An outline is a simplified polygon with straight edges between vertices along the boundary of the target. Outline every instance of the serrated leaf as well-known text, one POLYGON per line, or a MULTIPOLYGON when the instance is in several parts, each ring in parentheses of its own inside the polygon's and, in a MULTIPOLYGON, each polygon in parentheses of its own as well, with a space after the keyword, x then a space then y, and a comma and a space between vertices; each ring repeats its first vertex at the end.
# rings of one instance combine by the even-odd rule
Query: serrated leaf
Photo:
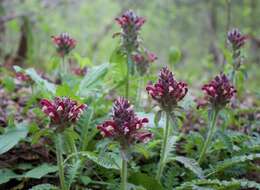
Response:
POLYGON ((202 170, 196 160, 182 156, 176 156, 171 159, 179 162, 183 164, 185 168, 188 168, 189 169, 200 178, 202 179, 205 178, 203 170, 202 170))

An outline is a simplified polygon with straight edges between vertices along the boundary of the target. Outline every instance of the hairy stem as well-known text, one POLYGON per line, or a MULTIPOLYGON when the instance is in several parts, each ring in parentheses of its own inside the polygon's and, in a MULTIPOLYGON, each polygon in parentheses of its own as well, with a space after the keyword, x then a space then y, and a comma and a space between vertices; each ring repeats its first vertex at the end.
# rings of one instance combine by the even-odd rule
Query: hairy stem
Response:
POLYGON ((159 182, 160 181, 163 171, 165 164, 166 156, 166 152, 167 144, 170 132, 169 121, 170 117, 168 112, 166 112, 166 125, 164 131, 163 143, 161 148, 161 152, 160 159, 157 172, 156 178, 159 182))
POLYGON ((127 162, 122 156, 122 160, 121 175, 121 190, 127 190, 127 162))
POLYGON ((129 81, 130 76, 131 64, 131 55, 129 52, 127 55, 127 67, 126 80, 125 95, 126 99, 127 98, 129 97, 129 87, 130 79, 129 81))
POLYGON ((211 115, 209 123, 209 130, 206 141, 204 144, 198 160, 198 162, 200 165, 203 161, 208 148, 212 139, 215 129, 216 122, 218 113, 218 110, 217 109, 213 109, 211 115))
POLYGON ((56 140, 56 153, 58 168, 60 184, 61 190, 66 190, 65 179, 64 173, 64 169, 62 153, 62 135, 60 134, 58 134, 56 140))

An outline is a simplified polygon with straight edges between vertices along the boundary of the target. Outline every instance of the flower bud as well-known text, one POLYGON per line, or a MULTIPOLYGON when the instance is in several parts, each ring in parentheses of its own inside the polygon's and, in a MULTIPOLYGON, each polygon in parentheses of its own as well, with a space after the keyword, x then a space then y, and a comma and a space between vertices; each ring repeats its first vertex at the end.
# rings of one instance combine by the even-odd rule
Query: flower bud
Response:
POLYGON ((128 10, 121 16, 115 19, 116 21, 120 26, 122 30, 120 34, 121 34, 122 40, 122 50, 126 53, 128 53, 137 50, 137 49, 139 46, 139 42, 138 35, 140 30, 142 26, 145 22, 145 19, 142 17, 137 16, 132 10, 128 10))
POLYGON ((142 76, 147 73, 150 63, 154 62, 157 58, 157 57, 154 53, 145 51, 142 55, 142 53, 137 53, 132 56, 132 59, 136 66, 136 68, 139 74, 142 76))
POLYGON ((68 33, 61 33, 60 35, 56 36, 52 36, 52 40, 56 47, 57 52, 61 57, 65 57, 64 56, 69 54, 71 50, 75 48, 76 44, 76 40, 70 37, 68 33))

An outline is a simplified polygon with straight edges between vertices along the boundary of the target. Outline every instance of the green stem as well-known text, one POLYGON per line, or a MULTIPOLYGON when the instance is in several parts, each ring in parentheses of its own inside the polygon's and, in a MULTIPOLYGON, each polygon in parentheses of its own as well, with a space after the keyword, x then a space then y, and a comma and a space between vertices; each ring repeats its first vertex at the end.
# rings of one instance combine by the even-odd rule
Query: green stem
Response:
POLYGON ((127 162, 122 156, 122 160, 121 175, 121 190, 127 190, 127 162))
POLYGON ((129 82, 130 75, 130 71, 131 67, 130 69, 131 65, 131 54, 127 54, 127 69, 126 78, 126 82, 125 97, 128 98, 129 96, 129 86, 130 80, 129 82))
POLYGON ((210 118, 209 131, 207 137, 206 142, 205 142, 199 157, 198 162, 200 164, 202 163, 208 148, 212 139, 215 129, 216 122, 218 113, 218 110, 217 109, 213 109, 212 112, 212 114, 210 118))
POLYGON ((60 134, 58 134, 56 140, 56 154, 58 167, 59 177, 60 182, 61 190, 66 190, 65 179, 64 173, 64 169, 62 153, 62 135, 60 134))
POLYGON ((136 100, 136 107, 141 107, 140 102, 141 102, 142 94, 143 82, 143 78, 140 77, 138 81, 138 86, 136 100))
POLYGON ((163 143, 161 148, 161 152, 160 159, 157 172, 156 178, 159 182, 160 181, 163 171, 165 164, 166 156, 166 152, 167 144, 170 132, 169 122, 170 118, 169 114, 170 113, 166 112, 166 125, 164 131, 163 143))

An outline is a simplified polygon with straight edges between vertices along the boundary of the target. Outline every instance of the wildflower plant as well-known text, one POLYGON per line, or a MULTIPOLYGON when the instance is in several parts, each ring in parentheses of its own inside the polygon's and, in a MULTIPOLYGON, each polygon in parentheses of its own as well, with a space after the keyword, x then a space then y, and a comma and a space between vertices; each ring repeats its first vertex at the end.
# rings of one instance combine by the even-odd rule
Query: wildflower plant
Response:
POLYGON ((54 127, 55 133, 56 131, 54 140, 56 147, 56 154, 58 166, 61 190, 66 190, 67 186, 65 182, 64 169, 63 159, 62 152, 62 133, 65 129, 69 127, 79 119, 83 112, 87 107, 85 104, 78 104, 77 102, 66 97, 55 97, 53 101, 45 99, 42 99, 40 102, 41 107, 43 112, 50 118, 50 124, 53 129, 54 127))
POLYGON ((61 68, 61 72, 63 71, 65 73, 65 76, 68 72, 68 66, 65 61, 65 57, 76 47, 76 40, 71 37, 70 36, 68 33, 62 33, 56 36, 52 36, 52 41, 54 44, 56 48, 56 50, 58 54, 61 58, 62 59, 62 63, 61 67, 63 67, 63 70, 61 68))
POLYGON ((169 139, 170 131, 169 123, 170 117, 173 113, 174 109, 178 108, 178 102, 182 100, 184 98, 188 91, 187 84, 183 82, 180 82, 176 81, 171 71, 166 67, 163 67, 160 72, 158 81, 154 84, 148 84, 146 88, 146 89, 148 93, 152 98, 152 99, 156 101, 159 106, 166 114, 166 125, 164 131, 163 143, 161 149, 160 161, 159 162, 156 178, 159 182, 160 180, 164 169, 166 157, 166 151, 168 139, 169 139))
POLYGON ((131 150, 132 145, 139 143, 145 143, 149 141, 152 137, 152 133, 144 129, 144 125, 148 123, 148 118, 138 118, 135 113, 132 106, 128 100, 122 97, 118 97, 114 102, 113 108, 112 110, 111 119, 106 121, 102 124, 97 126, 97 128, 100 132, 103 137, 110 138, 118 142, 120 145, 122 160, 122 169, 121 174, 122 186, 122 190, 127 190, 127 165, 128 157, 127 155, 131 150))
POLYGON ((231 100, 234 96, 236 92, 235 88, 234 87, 231 83, 226 75, 221 73, 217 76, 210 82, 202 87, 203 92, 204 91, 205 95, 204 100, 209 107, 210 108, 209 113, 210 116, 209 121, 210 119, 209 130, 208 135, 201 152, 199 158, 198 162, 200 163, 203 162, 206 153, 209 145, 210 143, 215 130, 215 127, 219 111, 225 107, 231 100))
POLYGON ((117 33, 116 34, 116 35, 120 35, 121 39, 121 50, 126 57, 127 68, 126 81, 125 97, 128 98, 129 92, 129 80, 130 74, 134 74, 134 66, 132 62, 132 53, 137 52, 140 44, 140 40, 139 33, 141 29, 141 28, 145 22, 144 18, 139 16, 134 12, 131 10, 127 10, 127 11, 123 13, 120 17, 118 17, 115 19, 121 28, 121 32, 117 33))
POLYGON ((237 28, 234 28, 230 30, 227 35, 228 41, 230 44, 232 48, 233 67, 233 70, 231 74, 231 80, 233 83, 234 84, 235 77, 236 71, 240 69, 242 62, 241 50, 245 44, 248 39, 248 37, 247 35, 243 35, 237 28))
POLYGON ((135 53, 132 57, 132 59, 135 64, 136 69, 138 73, 142 76, 146 74, 147 74, 150 64, 154 62, 156 59, 157 61, 157 57, 154 53, 146 51, 142 53, 135 53))

